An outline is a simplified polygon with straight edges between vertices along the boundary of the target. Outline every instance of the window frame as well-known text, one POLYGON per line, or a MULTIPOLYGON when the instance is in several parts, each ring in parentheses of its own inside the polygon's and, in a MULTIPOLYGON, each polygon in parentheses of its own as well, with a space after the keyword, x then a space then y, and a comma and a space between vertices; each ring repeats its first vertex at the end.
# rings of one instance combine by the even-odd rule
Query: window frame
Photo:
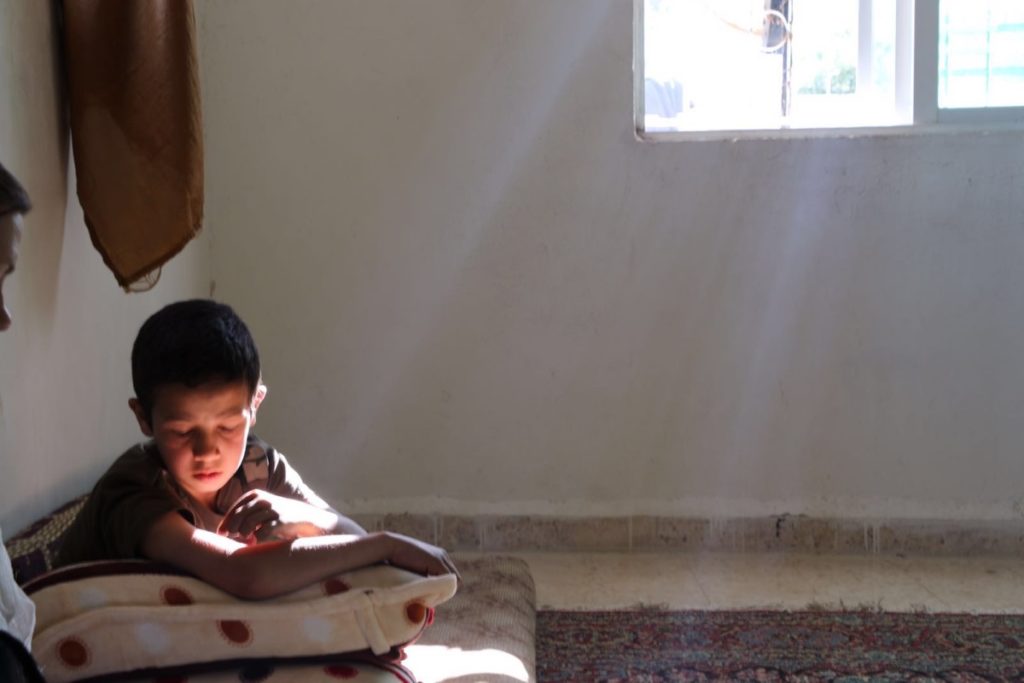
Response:
MULTIPOLYGON (((644 9, 646 0, 634 0, 633 34, 634 114, 635 135, 638 139, 654 141, 831 137, 860 137, 951 132, 968 132, 974 130, 1024 130, 1024 106, 939 109, 938 102, 939 32, 939 0, 897 0, 896 95, 896 111, 907 123, 891 125, 874 125, 843 127, 696 130, 692 131, 646 131, 644 51, 644 9), (928 36, 928 40, 917 39, 920 35, 928 36)), ((860 17, 870 16, 870 0, 860 0, 860 17)), ((861 35, 860 67, 865 61, 865 53, 871 50, 861 35)))

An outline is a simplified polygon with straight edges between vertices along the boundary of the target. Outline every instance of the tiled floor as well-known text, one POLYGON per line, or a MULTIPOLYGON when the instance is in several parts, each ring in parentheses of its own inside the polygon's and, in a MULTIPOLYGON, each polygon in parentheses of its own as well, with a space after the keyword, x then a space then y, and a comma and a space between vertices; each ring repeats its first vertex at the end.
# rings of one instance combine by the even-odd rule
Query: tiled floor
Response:
POLYGON ((864 609, 902 611, 1024 613, 1024 560, 877 556, 834 556, 704 553, 653 554, 516 553, 529 562, 536 583, 539 609, 618 609, 655 606, 677 609, 729 609, 752 608, 804 609, 864 609))

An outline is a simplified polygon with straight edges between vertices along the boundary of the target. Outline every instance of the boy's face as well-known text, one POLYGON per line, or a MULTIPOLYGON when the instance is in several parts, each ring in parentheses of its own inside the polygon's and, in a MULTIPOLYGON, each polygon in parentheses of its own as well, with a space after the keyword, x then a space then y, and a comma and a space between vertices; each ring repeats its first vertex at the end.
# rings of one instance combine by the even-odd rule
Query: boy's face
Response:
POLYGON ((129 402, 144 434, 154 438, 164 463, 174 480, 201 504, 211 505, 218 490, 226 484, 241 464, 250 427, 255 421, 256 412, 265 395, 265 387, 259 386, 254 396, 250 397, 247 383, 243 380, 235 382, 213 382, 194 387, 177 384, 163 385, 157 389, 154 399, 151 420, 147 421, 145 414, 136 398, 129 402))

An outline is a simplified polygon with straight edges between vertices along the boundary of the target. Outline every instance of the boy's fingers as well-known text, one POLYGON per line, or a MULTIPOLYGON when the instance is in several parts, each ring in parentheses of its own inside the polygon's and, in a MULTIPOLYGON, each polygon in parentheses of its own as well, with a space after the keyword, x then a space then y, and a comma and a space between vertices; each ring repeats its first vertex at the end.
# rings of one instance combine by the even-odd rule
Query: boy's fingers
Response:
POLYGON ((237 533, 247 518, 255 513, 262 513, 269 512, 273 514, 272 506, 268 501, 246 494, 246 496, 240 497, 221 521, 218 529, 218 533, 237 533), (249 500, 244 499, 249 496, 249 500))
POLYGON ((230 506, 222 521, 222 524, 241 512, 258 503, 261 502, 256 491, 250 491, 238 497, 230 506))
POLYGON ((232 534, 237 533, 241 520, 241 516, 236 509, 232 509, 223 518, 217 530, 222 533, 232 534))
POLYGON ((239 497, 238 502, 247 502, 255 500, 260 498, 260 491, 255 489, 246 492, 246 493, 239 497))
POLYGON ((255 537, 262 542, 273 540, 289 540, 302 536, 296 530, 294 525, 281 522, 277 519, 263 525, 254 532, 255 537))
POLYGON ((276 515, 272 510, 251 509, 241 512, 234 512, 224 518, 221 524, 221 532, 230 535, 240 535, 245 536, 251 534, 260 526, 271 520, 276 519, 276 515))
POLYGON ((248 491, 240 496, 230 505, 229 509, 233 510, 245 505, 257 497, 257 491, 248 491))
POLYGON ((239 526, 239 533, 245 535, 249 535, 274 522, 278 519, 277 515, 271 510, 262 510, 251 513, 245 516, 239 526))

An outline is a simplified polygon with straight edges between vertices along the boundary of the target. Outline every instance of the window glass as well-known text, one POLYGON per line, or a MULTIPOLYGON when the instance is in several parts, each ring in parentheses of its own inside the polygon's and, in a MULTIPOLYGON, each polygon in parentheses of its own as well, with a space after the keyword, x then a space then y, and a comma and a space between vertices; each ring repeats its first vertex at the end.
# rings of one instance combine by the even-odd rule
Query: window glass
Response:
POLYGON ((938 104, 940 108, 970 108, 1020 106, 1024 105, 1024 0, 941 0, 939 23, 939 79, 938 104))
POLYGON ((878 125, 895 124, 895 84, 896 0, 644 0, 644 94, 646 130, 735 130, 878 125))
POLYGON ((648 130, 756 128, 780 126, 785 33, 774 36, 775 44, 765 30, 764 0, 646 0, 644 29, 646 118, 648 130))

